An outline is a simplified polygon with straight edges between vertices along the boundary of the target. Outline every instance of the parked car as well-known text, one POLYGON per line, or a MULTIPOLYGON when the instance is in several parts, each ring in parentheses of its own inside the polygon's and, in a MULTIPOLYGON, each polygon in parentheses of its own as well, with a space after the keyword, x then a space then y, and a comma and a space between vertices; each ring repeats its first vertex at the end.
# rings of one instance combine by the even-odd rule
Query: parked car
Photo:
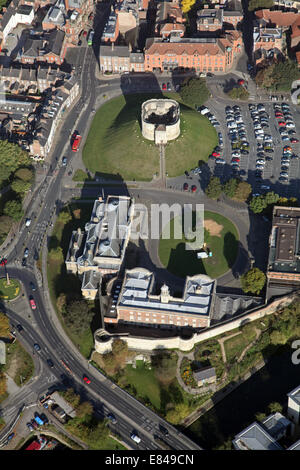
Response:
POLYGON ((24 258, 27 258, 29 254, 29 249, 27 248, 25 248, 24 252, 24 256, 23 254, 24 258))
POLYGON ((183 188, 184 191, 188 191, 189 188, 188 183, 184 183, 183 188))
POLYGON ((32 282, 31 281, 29 285, 32 291, 35 291, 36 289, 35 284, 32 282))
POLYGON ((194 192, 198 191, 197 190, 197 186, 196 185, 192 185, 191 187, 191 191, 194 192))
POLYGON ((86 375, 85 377, 84 375, 83 380, 86 384, 90 384, 91 382, 91 381, 86 375))
POLYGON ((171 84, 169 81, 167 84, 167 90, 170 91, 172 90, 171 84))
POLYGON ((162 83, 162 90, 167 90, 167 86, 166 83, 162 83))

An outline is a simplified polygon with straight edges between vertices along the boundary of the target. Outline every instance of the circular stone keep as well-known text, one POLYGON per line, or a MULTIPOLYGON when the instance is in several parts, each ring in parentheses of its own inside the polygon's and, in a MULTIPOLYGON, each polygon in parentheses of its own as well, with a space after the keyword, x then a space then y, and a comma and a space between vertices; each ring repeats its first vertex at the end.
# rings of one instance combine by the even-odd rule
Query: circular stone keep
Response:
POLYGON ((176 139, 180 134, 180 108, 177 101, 170 99, 151 99, 143 102, 141 109, 142 133, 146 139, 154 141, 158 145, 162 144, 166 145, 168 141, 176 139))

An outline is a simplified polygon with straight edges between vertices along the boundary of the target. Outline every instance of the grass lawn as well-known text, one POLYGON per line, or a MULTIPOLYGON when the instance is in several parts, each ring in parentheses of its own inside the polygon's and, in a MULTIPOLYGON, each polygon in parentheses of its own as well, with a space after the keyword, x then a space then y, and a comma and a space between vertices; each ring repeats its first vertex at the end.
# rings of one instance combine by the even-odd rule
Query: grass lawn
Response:
MULTIPOLYGON (((96 114, 92 123, 83 151, 83 162, 89 170, 104 176, 131 180, 150 181, 155 173, 159 173, 159 152, 154 143, 142 137, 140 118, 142 102, 150 98, 163 98, 162 94, 138 94, 134 95, 122 96, 113 99, 103 105, 96 114)), ((182 132, 180 137, 168 145, 166 151, 166 169, 169 176, 176 176, 184 173, 184 171, 198 165, 199 160, 207 160, 209 153, 217 144, 217 135, 214 128, 205 117, 180 103, 181 111, 181 126, 182 132)), ((171 97, 181 101, 178 94, 165 94, 166 98, 171 97)))
POLYGON ((245 348, 254 340, 256 336, 254 327, 253 326, 253 330, 250 335, 249 333, 248 335, 240 334, 231 338, 224 342, 224 346, 226 355, 226 359, 228 363, 231 363, 238 359, 242 353, 245 348))
POLYGON ((7 282, 6 277, 0 279, 0 299, 5 300, 11 300, 15 298, 19 295, 21 286, 19 282, 15 279, 10 279, 10 283, 11 284, 7 285, 7 282))
POLYGON ((204 214, 205 221, 214 221, 219 225, 220 231, 217 236, 213 236, 213 232, 210 232, 208 246, 213 255, 205 259, 198 259, 195 251, 185 249, 185 240, 184 236, 180 239, 174 239, 174 218, 170 223, 170 239, 161 238, 159 245, 159 256, 162 263, 169 271, 178 276, 182 277, 186 277, 187 275, 206 274, 212 278, 217 278, 229 270, 233 265, 237 256, 238 250, 238 232, 235 226, 230 220, 215 212, 205 211, 204 214))
POLYGON ((161 388, 159 383, 155 376, 155 371, 152 369, 150 370, 145 367, 144 364, 137 364, 136 370, 130 365, 126 365, 126 376, 128 383, 135 387, 138 396, 143 397, 147 397, 156 409, 161 409, 161 403, 160 394, 161 388))

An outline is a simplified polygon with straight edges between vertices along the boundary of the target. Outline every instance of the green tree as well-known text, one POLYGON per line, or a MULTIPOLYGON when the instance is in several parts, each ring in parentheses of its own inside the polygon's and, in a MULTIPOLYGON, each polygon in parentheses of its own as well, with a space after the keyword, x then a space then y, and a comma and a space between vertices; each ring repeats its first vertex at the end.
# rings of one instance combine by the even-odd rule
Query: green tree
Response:
POLYGON ((94 313, 90 310, 88 305, 85 300, 71 300, 66 306, 63 313, 65 322, 68 327, 76 334, 83 334, 89 327, 93 317, 94 313))
POLYGON ((233 198, 235 195, 238 184, 238 180, 235 178, 231 178, 224 184, 223 189, 223 191, 225 195, 231 198, 233 198))
POLYGON ((266 417, 266 414, 261 412, 259 412, 255 414, 256 421, 262 422, 266 417))
POLYGON ((210 93, 206 85, 205 79, 194 77, 185 79, 180 89, 180 95, 184 103, 194 108, 203 104, 210 97, 210 93))
POLYGON ((297 64, 289 59, 274 63, 263 68, 259 71, 256 77, 256 81, 257 85, 270 90, 281 91, 290 91, 292 82, 300 78, 300 73, 297 64))
POLYGON ((33 171, 28 168, 20 168, 14 173, 14 177, 26 182, 32 182, 33 178, 33 171))
POLYGON ((241 285, 244 292, 247 293, 259 294, 263 288, 265 284, 266 280, 266 277, 264 273, 258 268, 253 268, 241 276, 241 285))
POLYGON ((252 211, 253 212, 257 214, 262 212, 267 206, 265 199, 263 196, 256 196, 252 198, 250 202, 250 208, 252 211))
POLYGON ((275 413, 277 412, 282 413, 283 408, 281 404, 278 402, 273 402, 268 405, 268 410, 269 408, 270 413, 275 413))
POLYGON ((279 195, 273 191, 272 191, 265 194, 265 199, 266 205, 272 205, 277 203, 279 199, 279 195))
POLYGON ((5 215, 1 215, 3 216, 0 216, 0 238, 7 235, 9 232, 13 222, 13 219, 10 217, 5 215))
POLYGON ((236 100, 247 100, 249 97, 249 92, 242 86, 238 86, 240 87, 235 87, 228 91, 227 95, 232 99, 236 100))
POLYGON ((282 331, 275 330, 271 332, 270 336, 270 340, 272 344, 277 345, 281 345, 286 344, 287 340, 287 339, 285 335, 282 331))
POLYGON ((49 254, 51 258, 58 261, 62 259, 63 259, 63 251, 61 247, 59 246, 57 246, 57 247, 50 250, 49 254))
POLYGON ((27 182, 17 178, 11 183, 11 187, 13 191, 17 193, 22 195, 26 193, 31 187, 31 183, 29 182, 27 182))
POLYGON ((205 192, 207 196, 208 197, 212 199, 218 199, 222 193, 222 186, 219 177, 212 176, 205 191, 205 192))
POLYGON ((93 414, 93 407, 91 403, 87 401, 80 403, 76 408, 76 415, 80 418, 84 417, 85 416, 89 416, 93 414))
POLYGON ((58 221, 64 224, 66 224, 72 220, 72 217, 70 213, 67 209, 63 209, 59 214, 58 219, 58 221))
POLYGON ((5 205, 3 210, 4 214, 11 218, 15 221, 17 221, 21 220, 24 214, 21 201, 16 200, 9 200, 11 201, 7 201, 5 205))
POLYGON ((159 381, 163 383, 169 383, 175 378, 177 365, 177 360, 174 355, 168 352, 163 352, 158 354, 152 358, 152 363, 154 367, 156 376, 159 381))
POLYGON ((27 166, 30 162, 29 155, 24 151, 17 145, 10 143, 5 140, 0 140, 0 184, 9 179, 12 173, 13 173, 21 166, 27 166))

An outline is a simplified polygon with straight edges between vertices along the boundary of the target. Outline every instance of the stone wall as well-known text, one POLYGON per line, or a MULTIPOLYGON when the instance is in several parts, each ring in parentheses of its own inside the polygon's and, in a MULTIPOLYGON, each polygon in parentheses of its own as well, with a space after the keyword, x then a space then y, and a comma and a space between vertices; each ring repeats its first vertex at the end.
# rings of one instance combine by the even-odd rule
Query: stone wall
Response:
MULTIPOLYGON (((158 349, 178 349, 184 352, 192 350, 196 344, 224 333, 239 327, 244 324, 274 313, 275 311, 288 305, 297 297, 297 292, 277 299, 261 308, 241 314, 235 319, 226 321, 212 327, 205 329, 200 332, 195 334, 190 339, 184 339, 179 336, 168 338, 135 337, 127 334, 125 335, 120 334, 115 336, 127 342, 129 349, 137 350, 150 351, 158 349)), ((104 342, 101 342, 100 337, 100 330, 97 330, 94 335, 95 341, 95 351, 101 354, 111 351, 111 348, 114 336, 104 342)))
POLYGON ((152 112, 158 116, 162 116, 165 114, 167 114, 171 107, 175 107, 176 109, 175 113, 176 117, 173 122, 165 125, 165 137, 166 141, 173 140, 177 138, 180 134, 180 115, 179 104, 175 100, 165 99, 151 99, 153 100, 148 100, 142 104, 142 108, 141 112, 142 116, 142 133, 145 139, 154 141, 157 127, 157 124, 151 123, 148 119, 152 112))

